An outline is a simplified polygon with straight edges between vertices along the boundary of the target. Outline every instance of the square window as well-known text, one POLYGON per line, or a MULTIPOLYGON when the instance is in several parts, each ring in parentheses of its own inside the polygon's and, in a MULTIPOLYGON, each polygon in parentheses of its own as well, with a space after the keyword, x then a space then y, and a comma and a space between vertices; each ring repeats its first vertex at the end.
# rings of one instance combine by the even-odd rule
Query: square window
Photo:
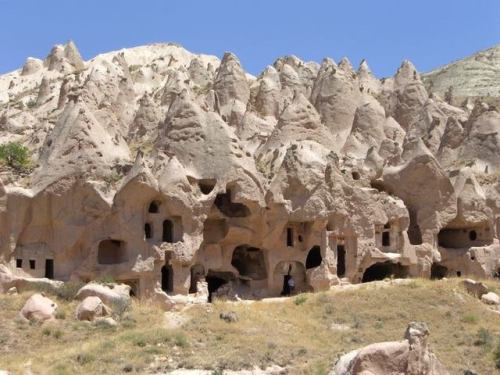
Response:
POLYGON ((21 259, 16 259, 16 268, 22 268, 22 266, 23 260, 21 259))
POLYGON ((29 260, 29 263, 30 269, 35 269, 36 262, 34 261, 36 260, 29 260))

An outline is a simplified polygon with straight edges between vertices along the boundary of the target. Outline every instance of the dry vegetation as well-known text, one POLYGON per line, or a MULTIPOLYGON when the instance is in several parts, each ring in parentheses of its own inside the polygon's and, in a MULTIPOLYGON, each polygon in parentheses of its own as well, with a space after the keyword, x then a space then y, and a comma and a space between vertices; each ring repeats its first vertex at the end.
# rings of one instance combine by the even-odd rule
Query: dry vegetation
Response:
MULTIPOLYGON (((141 373, 164 373, 175 367, 212 369, 216 373, 225 368, 240 369, 256 365, 264 367, 274 364, 294 368, 290 373, 325 374, 337 357, 344 352, 375 342, 401 339, 408 322, 414 320, 426 321, 430 327, 432 348, 453 374, 463 374, 464 369, 473 369, 481 374, 493 374, 500 371, 495 368, 495 351, 500 350, 500 315, 487 311, 486 306, 460 288, 457 280, 435 281, 416 280, 404 285, 395 285, 382 288, 372 285, 356 290, 301 295, 281 302, 229 303, 220 302, 207 306, 196 306, 187 312, 191 319, 180 329, 169 330, 165 328, 164 312, 146 302, 134 302, 131 309, 123 315, 118 329, 76 321, 73 317, 76 303, 57 299, 60 309, 58 321, 40 326, 20 323, 15 318, 29 294, 0 296, 0 368, 19 371, 29 362, 35 374, 114 374, 126 372, 141 373), (240 319, 235 323, 228 323, 218 318, 221 311, 235 311, 240 319), (347 331, 335 331, 330 328, 333 323, 344 324, 351 328, 347 331)), ((500 293, 500 282, 489 281, 489 287, 500 293)))

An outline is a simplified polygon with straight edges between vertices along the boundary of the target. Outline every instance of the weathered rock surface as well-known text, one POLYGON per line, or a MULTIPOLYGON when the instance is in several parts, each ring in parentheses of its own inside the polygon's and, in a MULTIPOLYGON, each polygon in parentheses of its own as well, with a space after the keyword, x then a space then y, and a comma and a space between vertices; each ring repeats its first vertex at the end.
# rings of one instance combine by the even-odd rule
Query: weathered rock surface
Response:
MULTIPOLYGON (((57 280, 86 282, 107 277, 129 286, 116 289, 94 284, 83 289, 78 297, 97 296, 107 305, 127 303, 129 294, 154 297, 167 311, 214 298, 251 299, 281 295, 292 277, 296 291, 326 290, 334 285, 394 277, 489 277, 500 270, 500 243, 500 114, 492 101, 468 100, 463 106, 431 92, 411 61, 404 61, 393 77, 377 80, 364 60, 356 71, 345 57, 338 64, 327 57, 320 65, 291 56, 281 57, 256 77, 246 73, 243 65, 234 54, 226 53, 221 60, 213 56, 195 55, 174 44, 156 44, 107 53, 84 62, 73 42, 54 47, 44 61, 29 58, 21 69, 0 76, 0 143, 18 142, 30 149, 31 169, 22 171, 2 164, 0 171, 0 292, 15 287, 20 291, 38 286, 59 288, 57 280)), ((473 66, 495 66, 495 49, 482 55, 473 66)), ((493 79, 487 84, 497 91, 499 82, 493 79)), ((450 67, 445 76, 455 75, 450 67)))
POLYGON ((57 310, 57 304, 43 294, 37 293, 31 296, 26 302, 20 312, 20 316, 25 319, 32 321, 43 321, 55 319, 55 315, 57 310))
POLYGON ((448 374, 445 368, 430 349, 428 343, 429 331, 425 323, 417 322, 411 322, 405 333, 403 341, 376 343, 346 354, 339 359, 330 373, 330 375, 350 375, 363 374, 378 375, 395 374, 418 375, 444 375, 448 374))
POLYGON ((96 318, 108 315, 111 313, 111 309, 106 306, 99 297, 95 296, 88 296, 78 305, 76 310, 75 315, 78 320, 85 320, 92 321, 96 318))
POLYGON ((127 306, 130 302, 130 286, 123 284, 109 284, 105 285, 101 284, 91 283, 84 286, 76 293, 76 298, 82 301, 81 307, 83 308, 95 306, 99 310, 106 310, 105 305, 100 309, 100 303, 103 303, 111 307, 120 306, 127 306), (91 297, 95 297, 97 298, 88 299, 91 297))

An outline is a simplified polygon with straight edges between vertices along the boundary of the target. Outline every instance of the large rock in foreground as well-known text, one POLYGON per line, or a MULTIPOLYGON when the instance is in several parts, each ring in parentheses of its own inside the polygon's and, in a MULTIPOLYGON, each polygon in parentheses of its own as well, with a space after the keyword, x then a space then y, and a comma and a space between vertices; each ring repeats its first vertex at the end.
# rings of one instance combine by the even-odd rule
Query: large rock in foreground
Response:
POLYGON ((54 319, 57 309, 57 304, 43 294, 37 293, 29 298, 20 312, 20 316, 25 319, 32 321, 44 321, 54 319))
POLYGON ((427 340, 429 335, 429 331, 427 325, 421 322, 411 322, 405 332, 404 340, 395 342, 385 342, 372 344, 360 349, 355 350, 346 354, 339 359, 330 373, 330 375, 380 375, 395 374, 418 375, 444 375, 449 373, 434 354, 429 349, 427 340))

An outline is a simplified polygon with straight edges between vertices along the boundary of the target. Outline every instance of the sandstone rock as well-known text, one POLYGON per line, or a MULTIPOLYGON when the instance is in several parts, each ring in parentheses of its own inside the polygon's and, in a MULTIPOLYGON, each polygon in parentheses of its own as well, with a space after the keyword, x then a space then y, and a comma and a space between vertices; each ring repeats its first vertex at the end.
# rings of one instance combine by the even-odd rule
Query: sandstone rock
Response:
POLYGON ((367 374, 382 375, 393 373, 398 373, 412 375, 440 375, 449 374, 429 348, 427 342, 429 333, 426 323, 412 322, 409 325, 405 333, 403 341, 378 343, 347 353, 338 360, 330 374, 333 375, 367 374))
POLYGON ((482 295, 481 296, 481 301, 487 304, 492 305, 499 305, 500 303, 500 298, 496 293, 492 292, 489 292, 482 295))
POLYGON ((20 316, 25 319, 30 320, 39 321, 43 321, 55 319, 55 315, 57 310, 57 304, 42 294, 36 293, 31 296, 26 302, 20 312, 20 316))
MULTIPOLYGON (((105 305, 109 306, 114 310, 117 308, 124 308, 130 304, 130 286, 123 284, 103 284, 89 283, 81 288, 76 295, 77 299, 84 301, 89 297, 98 297, 105 305)), ((95 305, 99 309, 100 305, 98 299, 91 299, 88 306, 95 305)))
POLYGON ((78 305, 76 311, 75 315, 78 320, 84 320, 93 321, 95 318, 105 316, 110 314, 111 310, 103 303, 99 297, 93 296, 88 296, 78 305))

